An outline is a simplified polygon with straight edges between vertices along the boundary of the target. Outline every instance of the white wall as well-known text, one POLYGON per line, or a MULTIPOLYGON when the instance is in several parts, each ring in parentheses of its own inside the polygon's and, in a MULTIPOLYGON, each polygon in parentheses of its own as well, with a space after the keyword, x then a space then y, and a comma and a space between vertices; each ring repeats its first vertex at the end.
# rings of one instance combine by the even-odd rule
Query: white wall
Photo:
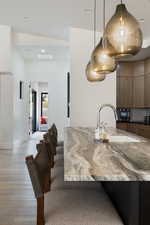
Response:
POLYGON ((10 26, 0 25, 0 34, 1 32, 0 39, 1 50, 0 53, 0 71, 3 72, 11 72, 11 68, 12 52, 12 33, 11 28, 10 26))
POLYGON ((13 55, 12 60, 13 60, 12 64, 12 68, 14 80, 14 92, 13 96, 14 112, 13 134, 14 144, 18 144, 28 139, 29 129, 29 122, 28 117, 29 119, 29 85, 26 79, 25 67, 24 60, 16 49, 14 47, 13 51, 13 55), (23 81, 23 99, 19 99, 19 82, 22 81, 23 81))
MULTIPOLYGON (((98 108, 101 104, 108 103, 116 106, 116 73, 108 75, 106 80, 102 82, 96 83, 91 83, 87 81, 85 74, 85 69, 90 57, 93 47, 93 32, 84 29, 72 28, 70 37, 71 59, 71 126, 96 126, 97 122, 97 114, 98 108)), ((102 114, 102 120, 108 122, 109 126, 115 126, 115 122, 113 112, 109 109, 103 109, 102 114)))
POLYGON ((48 82, 49 103, 49 127, 54 121, 59 131, 59 139, 63 139, 63 128, 66 126, 67 122, 67 73, 69 70, 69 62, 65 61, 53 61, 55 60, 49 61, 40 61, 36 60, 38 61, 26 61, 26 66, 28 77, 28 81, 35 82, 48 82))
POLYGON ((13 128, 12 130, 13 124, 13 99, 12 95, 13 91, 13 75, 11 74, 0 74, 0 149, 10 149, 12 148, 13 136, 13 128))
POLYGON ((1 49, 0 54, 0 149, 11 149, 12 147, 13 137, 13 129, 12 131, 13 123, 13 100, 12 96, 13 90, 13 77, 11 69, 11 59, 12 49, 11 40, 12 38, 11 27, 7 26, 0 25, 0 45, 1 49))

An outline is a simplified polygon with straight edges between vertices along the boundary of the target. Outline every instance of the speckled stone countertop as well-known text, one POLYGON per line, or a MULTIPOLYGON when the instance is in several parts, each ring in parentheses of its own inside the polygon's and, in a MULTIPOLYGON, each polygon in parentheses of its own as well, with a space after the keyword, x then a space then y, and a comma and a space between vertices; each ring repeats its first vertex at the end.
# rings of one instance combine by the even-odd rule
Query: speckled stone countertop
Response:
POLYGON ((64 177, 65 181, 129 181, 150 181, 150 142, 149 140, 135 135, 118 129, 112 128, 107 128, 107 132, 112 136, 126 136, 137 139, 141 142, 111 142, 107 144, 101 143, 96 143, 94 140, 94 128, 86 128, 78 127, 74 128, 70 127, 65 129, 64 148, 64 177))

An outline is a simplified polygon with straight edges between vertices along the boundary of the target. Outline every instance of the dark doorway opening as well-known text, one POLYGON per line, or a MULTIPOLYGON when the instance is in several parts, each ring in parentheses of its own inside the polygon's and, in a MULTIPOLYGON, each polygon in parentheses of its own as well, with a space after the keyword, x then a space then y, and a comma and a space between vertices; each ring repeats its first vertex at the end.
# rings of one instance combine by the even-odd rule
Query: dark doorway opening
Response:
POLYGON ((36 132, 37 117, 37 93, 33 88, 32 90, 32 133, 36 132))
POLYGON ((70 74, 68 71, 67 76, 67 117, 70 118, 70 74))
POLYGON ((46 92, 42 92, 41 95, 41 112, 40 123, 40 127, 42 131, 47 131, 48 127, 48 93, 46 92))

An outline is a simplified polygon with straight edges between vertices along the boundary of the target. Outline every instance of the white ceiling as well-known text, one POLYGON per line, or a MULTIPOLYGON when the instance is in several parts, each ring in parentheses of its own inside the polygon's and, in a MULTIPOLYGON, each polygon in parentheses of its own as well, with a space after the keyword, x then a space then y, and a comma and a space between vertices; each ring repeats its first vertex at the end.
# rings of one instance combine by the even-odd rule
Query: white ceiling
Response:
MULTIPOLYGON (((69 39, 69 27, 76 27, 83 28, 92 29, 93 25, 93 20, 92 22, 93 15, 91 11, 93 8, 93 4, 94 0, 31 0, 0 0, 0 24, 5 24, 13 26, 13 29, 18 32, 23 32, 44 35, 57 38, 58 39, 69 39)), ((150 0, 124 0, 124 2, 131 13, 139 19, 144 18, 145 22, 141 24, 144 35, 145 38, 150 37, 149 21, 150 19, 150 0)), ((118 0, 106 0, 107 6, 107 19, 114 13, 115 7, 120 1, 118 0)), ((102 27, 102 0, 97 0, 98 6, 97 5, 98 17, 98 25, 99 31, 102 27)))
MULTIPOLYGON (((0 24, 12 26, 14 31, 18 32, 29 33, 37 35, 42 35, 50 38, 54 38, 58 40, 69 40, 69 27, 75 27, 89 29, 93 29, 93 10, 94 0, 28 0, 0 0, 0 24)), ((69 48, 67 47, 52 45, 48 45, 44 46, 40 45, 41 44, 32 46, 32 42, 31 44, 24 46, 20 45, 19 50, 23 57, 27 59, 37 59, 37 55, 43 47, 46 51, 46 53, 53 55, 53 60, 59 60, 68 59, 69 55, 69 48)), ((143 31, 144 39, 150 38, 150 31, 149 27, 150 15, 150 0, 123 0, 127 7, 130 12, 138 19, 144 19, 144 23, 141 23, 141 27, 143 31)), ((120 3, 120 0, 106 0, 106 22, 112 16, 115 10, 116 5, 120 3)), ((97 0, 97 30, 102 31, 103 18, 102 11, 102 6, 103 0, 97 0)), ((136 60, 140 59, 144 57, 148 54, 150 55, 150 49, 137 56, 136 60)))
POLYGON ((41 46, 41 45, 36 46, 38 45, 32 46, 34 45, 28 45, 24 46, 17 46, 18 50, 25 60, 32 60, 36 61, 43 60, 41 59, 39 59, 38 56, 39 54, 44 55, 48 55, 52 56, 52 59, 43 59, 45 61, 45 60, 50 61, 68 61, 69 59, 69 47, 64 46, 52 45, 44 46, 46 45, 41 46), (43 49, 45 50, 45 53, 41 53, 42 48, 43 49))

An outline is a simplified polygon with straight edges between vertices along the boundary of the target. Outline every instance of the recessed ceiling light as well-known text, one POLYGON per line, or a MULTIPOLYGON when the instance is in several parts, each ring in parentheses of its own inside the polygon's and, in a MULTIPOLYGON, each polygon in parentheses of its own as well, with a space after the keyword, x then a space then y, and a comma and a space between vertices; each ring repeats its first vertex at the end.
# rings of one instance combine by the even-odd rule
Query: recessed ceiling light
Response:
POLYGON ((45 53, 46 52, 45 49, 41 49, 41 53, 45 53))
POLYGON ((43 60, 52 60, 53 58, 53 56, 49 54, 39 54, 37 55, 38 59, 43 60))

